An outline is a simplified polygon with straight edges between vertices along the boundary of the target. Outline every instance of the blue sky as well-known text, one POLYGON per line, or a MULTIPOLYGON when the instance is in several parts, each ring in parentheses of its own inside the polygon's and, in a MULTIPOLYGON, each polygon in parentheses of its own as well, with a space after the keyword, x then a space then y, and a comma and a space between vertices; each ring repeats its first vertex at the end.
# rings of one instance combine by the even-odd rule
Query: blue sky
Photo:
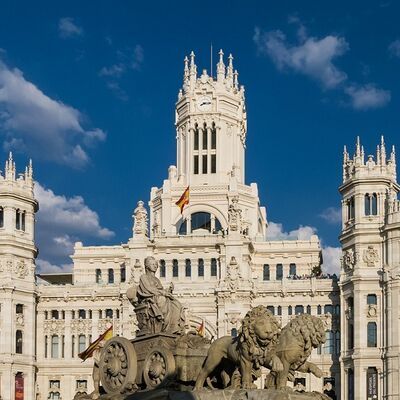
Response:
POLYGON ((210 42, 214 49, 214 62, 220 47, 233 54, 240 82, 245 85, 248 115, 246 182, 258 182, 261 201, 267 208, 271 237, 294 237, 316 231, 322 241, 330 268, 338 261, 339 208, 340 200, 337 190, 341 180, 342 149, 346 143, 353 152, 356 135, 360 135, 367 154, 372 153, 382 133, 388 145, 399 144, 400 49, 399 4, 393 1, 281 2, 250 1, 212 2, 156 2, 100 1, 94 2, 70 1, 3 1, 0 17, 0 128, 3 162, 10 148, 14 152, 18 169, 22 171, 28 159, 32 156, 41 210, 38 216, 39 267, 46 272, 68 267, 72 243, 80 239, 86 244, 112 244, 126 242, 131 234, 131 213, 139 199, 148 200, 151 186, 160 186, 169 166, 175 162, 174 106, 182 80, 183 58, 193 49, 199 70, 210 66, 210 42))

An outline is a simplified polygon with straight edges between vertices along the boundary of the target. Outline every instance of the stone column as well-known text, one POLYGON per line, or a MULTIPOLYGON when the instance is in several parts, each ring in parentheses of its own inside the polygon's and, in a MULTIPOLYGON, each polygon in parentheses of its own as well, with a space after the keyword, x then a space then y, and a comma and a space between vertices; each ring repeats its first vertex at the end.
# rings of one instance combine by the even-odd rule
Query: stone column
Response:
POLYGON ((65 335, 65 349, 64 358, 67 359, 71 359, 72 353, 72 336, 71 329, 72 311, 70 310, 66 310, 65 313, 65 331, 64 329, 65 335))

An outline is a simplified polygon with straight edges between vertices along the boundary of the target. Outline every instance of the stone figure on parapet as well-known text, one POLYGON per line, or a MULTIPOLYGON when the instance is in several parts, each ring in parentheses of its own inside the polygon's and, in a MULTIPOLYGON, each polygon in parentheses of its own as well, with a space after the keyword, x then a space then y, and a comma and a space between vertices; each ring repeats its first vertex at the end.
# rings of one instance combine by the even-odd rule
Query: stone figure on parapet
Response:
POLYGON ((286 387, 288 380, 294 381, 294 376, 296 371, 314 374, 317 378, 322 378, 322 371, 314 364, 307 360, 313 349, 324 343, 326 339, 325 334, 325 327, 324 323, 320 318, 306 314, 295 316, 281 331, 275 350, 275 354, 282 362, 283 369, 279 371, 272 371, 267 377, 266 384, 266 388, 272 388, 281 389, 286 387))
POLYGON ((162 332, 173 334, 179 334, 183 332, 184 326, 184 316, 182 304, 172 295, 173 287, 172 283, 168 290, 164 289, 161 282, 155 275, 158 267, 158 263, 154 257, 150 256, 145 259, 145 272, 140 278, 138 286, 134 286, 128 289, 127 296, 135 308, 135 312, 137 317, 139 330, 138 335, 153 334, 162 332))
POLYGON ((280 322, 263 306, 257 306, 248 312, 242 322, 241 331, 237 337, 225 336, 216 340, 212 343, 208 352, 207 357, 196 381, 195 389, 201 389, 204 385, 205 381, 213 374, 219 373, 218 368, 221 368, 221 378, 223 387, 228 387, 248 389, 255 388, 253 382, 260 372, 261 366, 265 366, 276 372, 281 371, 283 367, 282 363, 275 354, 275 349, 280 331, 280 322), (240 379, 234 379, 240 374, 240 379), (226 365, 220 365, 225 362, 226 365))

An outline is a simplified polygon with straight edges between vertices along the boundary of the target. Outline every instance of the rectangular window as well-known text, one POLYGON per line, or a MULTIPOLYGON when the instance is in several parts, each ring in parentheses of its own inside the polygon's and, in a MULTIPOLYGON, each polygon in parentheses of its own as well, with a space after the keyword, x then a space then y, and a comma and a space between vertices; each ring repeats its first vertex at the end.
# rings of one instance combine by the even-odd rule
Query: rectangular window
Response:
POLYGON ((166 276, 166 271, 165 260, 160 260, 160 277, 165 278, 166 276))
POLYGON ((198 276, 200 277, 204 277, 204 261, 201 257, 199 260, 198 258, 198 276))
POLYGON ((374 294, 368 294, 367 297, 367 304, 370 305, 376 305, 377 303, 377 296, 374 294))
POLYGON ((216 277, 217 275, 217 262, 216 258, 212 258, 211 261, 211 274, 210 272, 211 277, 216 277))
POLYGON ((175 279, 176 278, 179 276, 179 271, 178 260, 174 259, 173 262, 172 271, 172 275, 175 279))
POLYGON ((79 335, 79 342, 78 353, 80 353, 84 351, 86 347, 86 339, 85 335, 79 335))
POLYGON ((270 279, 270 266, 268 264, 264 264, 263 269, 263 280, 265 281, 269 281, 270 279))
POLYGON ((367 325, 367 347, 377 347, 377 324, 374 322, 369 322, 367 325))
POLYGON ((16 333, 16 351, 14 351, 18 354, 22 354, 23 352, 23 334, 21 330, 17 330, 16 333))
POLYGON ((81 319, 86 319, 86 311, 83 309, 79 309, 78 314, 78 318, 81 319))
POLYGON ((199 133, 197 129, 194 132, 194 150, 199 150, 199 133))
POLYGON ((75 356, 75 337, 76 336, 72 335, 72 340, 71 351, 71 355, 73 359, 75 356))
POLYGON ((207 155, 202 155, 202 172, 203 174, 207 174, 207 155))
POLYGON ((267 306, 267 310, 268 310, 273 314, 271 315, 275 315, 275 310, 274 306, 267 306))
POLYGON ((113 316, 113 310, 111 309, 106 309, 105 314, 106 318, 111 318, 112 320, 113 316))
POLYGON ((216 128, 213 128, 211 132, 211 149, 216 149, 216 128))
POLYGON ((203 147, 201 147, 205 150, 206 150, 208 146, 207 139, 208 131, 207 133, 207 128, 204 128, 203 131, 203 139, 202 143, 203 141, 203 147))
POLYGON ((3 207, 0 207, 0 227, 3 227, 4 225, 4 211, 3 207))
POLYGON ((86 391, 87 389, 87 380, 77 380, 76 383, 76 389, 78 390, 82 390, 86 391))
POLYGON ((59 338, 57 335, 53 335, 51 338, 51 358, 58 358, 59 356, 59 338))
POLYGON ((216 173, 216 154, 212 154, 211 157, 211 173, 216 173))
POLYGON ((16 304, 16 314, 23 314, 23 305, 21 304, 16 304))
POLYGON ((295 308, 295 315, 299 315, 304 313, 304 306, 302 305, 296 305, 295 308))
POLYGON ((295 263, 291 263, 289 266, 289 275, 291 276, 295 276, 296 274, 296 265, 295 263))
POLYGON ((111 267, 109 270, 108 268, 108 283, 113 284, 114 282, 114 271, 111 267))
POLYGON ((276 267, 276 280, 282 280, 283 278, 283 265, 281 264, 277 264, 276 267))
POLYGON ((194 160, 193 173, 195 174, 199 174, 199 157, 198 155, 194 155, 194 160))
POLYGON ((124 264, 123 267, 122 265, 120 269, 120 273, 121 281, 122 283, 126 281, 126 268, 124 264))
POLYGON ((187 277, 191 277, 191 261, 190 259, 186 259, 185 262, 185 276, 187 277))
POLYGON ((45 350, 44 348, 45 352, 45 358, 49 357, 48 356, 48 337, 46 334, 45 339, 45 350))
POLYGON ((65 354, 65 337, 63 334, 61 337, 61 358, 64 358, 65 354))

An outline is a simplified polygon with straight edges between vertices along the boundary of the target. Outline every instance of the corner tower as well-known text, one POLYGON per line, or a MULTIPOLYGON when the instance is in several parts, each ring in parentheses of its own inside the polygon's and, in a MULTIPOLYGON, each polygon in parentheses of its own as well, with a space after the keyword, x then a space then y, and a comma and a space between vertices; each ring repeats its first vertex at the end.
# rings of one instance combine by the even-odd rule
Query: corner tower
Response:
MULTIPOLYGON (((396 163, 394 146, 388 155, 383 136, 376 150, 376 156, 371 155, 365 156, 364 149, 357 137, 355 153, 352 158, 344 148, 343 175, 343 182, 339 189, 342 196, 342 231, 340 237, 343 252, 340 282, 341 299, 342 387, 342 400, 368 398, 392 398, 387 396, 391 392, 387 386, 389 372, 387 363, 389 350, 393 344, 392 332, 390 326, 392 317, 388 315, 388 303, 394 297, 398 299, 400 292, 388 294, 387 276, 394 266, 390 258, 394 250, 398 252, 399 238, 399 223, 393 228, 397 233, 395 244, 388 242, 388 221, 391 217, 388 199, 392 199, 393 208, 400 188, 396 180, 396 163)), ((396 347, 400 345, 397 337, 396 347)))
POLYGON ((178 180, 187 185, 191 184, 216 183, 228 183, 230 175, 234 175, 239 183, 244 183, 245 151, 245 144, 247 128, 244 92, 244 86, 239 86, 238 73, 233 66, 233 56, 229 54, 227 67, 224 63, 223 53, 220 49, 216 77, 209 76, 205 69, 198 77, 194 53, 190 53, 190 60, 185 56, 184 65, 183 87, 179 92, 176 108, 177 154, 177 166, 178 180))
POLYGON ((10 152, 9 158, 6 162, 4 175, 0 175, 0 324, 0 387, 3 398, 16 398, 15 391, 17 387, 24 392, 24 398, 34 399, 36 352, 35 348, 36 332, 36 307, 35 260, 37 252, 34 242, 34 234, 35 214, 38 209, 38 204, 34 197, 33 189, 34 188, 32 162, 26 167, 25 172, 16 177, 16 170, 15 163, 10 152))

